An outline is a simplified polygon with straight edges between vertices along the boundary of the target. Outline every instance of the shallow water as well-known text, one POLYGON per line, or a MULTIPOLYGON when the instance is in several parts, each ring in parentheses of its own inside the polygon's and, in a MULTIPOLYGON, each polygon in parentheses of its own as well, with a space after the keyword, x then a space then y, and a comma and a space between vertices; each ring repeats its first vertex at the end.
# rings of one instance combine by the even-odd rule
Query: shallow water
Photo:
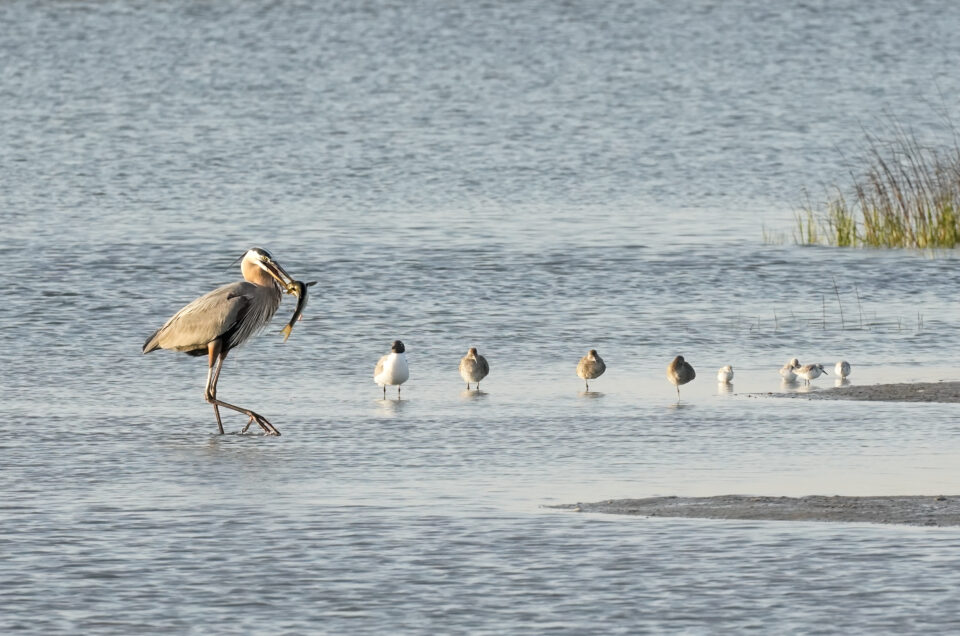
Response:
POLYGON ((632 633, 673 631, 956 632, 957 531, 877 526, 611 518, 546 510, 543 505, 651 495, 957 494, 960 442, 955 405, 824 402, 748 396, 781 390, 776 370, 791 357, 830 364, 810 390, 833 386, 832 362, 849 359, 854 383, 955 379, 957 254, 802 248, 789 244, 793 210, 804 190, 843 177, 863 133, 890 112, 929 140, 944 139, 938 108, 956 116, 959 8, 950 3, 809 3, 779 13, 755 3, 470 4, 338 3, 3 3, 0 51, 0 161, 4 165, 0 242, 15 274, 0 305, 0 521, 0 632, 385 633, 632 633), (231 261, 253 244, 269 248, 291 274, 320 282, 287 344, 278 333, 295 305, 286 299, 273 326, 227 360, 219 395, 265 413, 284 436, 237 435, 245 420, 227 415, 223 437, 202 397, 204 362, 167 352, 139 355, 145 338, 183 303, 239 276, 231 261), (383 400, 370 375, 395 337, 406 342, 412 372, 401 401, 383 400), (493 367, 480 392, 466 392, 455 367, 468 346, 477 346, 493 367), (598 348, 609 369, 586 393, 574 366, 588 348, 598 348), (677 396, 663 370, 673 355, 685 354, 700 375, 677 396), (715 372, 726 363, 736 370, 732 391, 716 386, 715 372), (764 230, 787 241, 764 244, 764 230))

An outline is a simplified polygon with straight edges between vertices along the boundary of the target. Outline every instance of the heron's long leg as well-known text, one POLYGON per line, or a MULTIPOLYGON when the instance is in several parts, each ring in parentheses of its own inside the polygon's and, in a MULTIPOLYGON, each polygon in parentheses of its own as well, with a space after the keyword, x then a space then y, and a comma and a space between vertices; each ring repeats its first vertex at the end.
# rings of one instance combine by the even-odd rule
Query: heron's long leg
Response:
MULTIPOLYGON (((266 434, 279 436, 280 432, 264 417, 251 410, 228 403, 216 398, 216 387, 222 367, 223 362, 227 354, 221 350, 220 340, 216 340, 208 345, 208 352, 211 357, 211 369, 213 369, 212 362, 215 356, 217 363, 216 368, 212 374, 208 373, 208 384, 205 393, 205 397, 208 402, 213 404, 221 434, 223 430, 218 407, 221 406, 247 415, 250 419, 247 426, 254 421, 263 429, 266 434)), ((244 431, 248 430, 245 426, 244 431)))
MULTIPOLYGON (((220 355, 221 345, 219 339, 208 344, 208 376, 204 395, 207 402, 215 401, 216 396, 216 386, 222 365, 223 359, 220 355), (216 361, 216 369, 213 367, 216 361)), ((218 405, 214 402, 213 406, 218 425, 219 433, 224 435, 224 431, 219 410, 218 405)))

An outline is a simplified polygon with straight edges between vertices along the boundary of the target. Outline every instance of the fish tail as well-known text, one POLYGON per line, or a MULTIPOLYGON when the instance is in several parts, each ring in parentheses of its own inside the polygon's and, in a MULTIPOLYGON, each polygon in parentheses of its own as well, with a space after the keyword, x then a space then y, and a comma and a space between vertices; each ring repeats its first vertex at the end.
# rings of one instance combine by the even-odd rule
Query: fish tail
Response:
POLYGON ((284 342, 286 342, 289 337, 289 336, 292 331, 292 329, 290 325, 286 325, 282 330, 281 332, 284 336, 284 342))

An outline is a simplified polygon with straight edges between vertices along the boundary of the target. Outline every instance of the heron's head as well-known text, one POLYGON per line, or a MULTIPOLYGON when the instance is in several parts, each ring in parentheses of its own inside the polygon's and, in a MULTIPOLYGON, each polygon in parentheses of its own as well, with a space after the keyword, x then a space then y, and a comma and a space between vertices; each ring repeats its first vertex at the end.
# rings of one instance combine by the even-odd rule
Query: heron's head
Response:
POLYGON ((254 282, 262 278, 261 271, 268 275, 279 284, 281 288, 285 289, 292 284, 294 279, 276 262, 268 251, 257 246, 248 250, 241 259, 241 270, 245 279, 254 282))
POLYGON ((392 343, 391 351, 394 353, 405 353, 405 346, 401 341, 397 340, 392 343))

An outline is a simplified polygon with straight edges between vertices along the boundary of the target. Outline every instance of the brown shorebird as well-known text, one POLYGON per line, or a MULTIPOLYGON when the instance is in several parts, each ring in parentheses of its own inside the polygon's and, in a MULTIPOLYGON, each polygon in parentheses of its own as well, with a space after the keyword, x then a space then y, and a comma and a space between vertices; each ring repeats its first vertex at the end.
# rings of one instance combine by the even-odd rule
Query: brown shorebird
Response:
POLYGON ((480 355, 475 347, 470 347, 466 355, 461 360, 459 366, 459 372, 461 376, 467 383, 467 389, 469 392, 471 382, 476 383, 476 388, 479 392, 479 382, 489 374, 489 365, 484 356, 480 355))
POLYGON ((589 391, 589 380, 597 378, 605 372, 605 363, 595 349, 591 349, 586 356, 582 357, 579 362, 577 368, 577 374, 580 378, 585 380, 586 387, 586 391, 589 391))
POLYGON ((679 386, 687 383, 693 380, 696 376, 695 369, 686 361, 683 356, 677 356, 668 366, 666 372, 668 380, 677 387, 678 403, 680 398, 679 386))

